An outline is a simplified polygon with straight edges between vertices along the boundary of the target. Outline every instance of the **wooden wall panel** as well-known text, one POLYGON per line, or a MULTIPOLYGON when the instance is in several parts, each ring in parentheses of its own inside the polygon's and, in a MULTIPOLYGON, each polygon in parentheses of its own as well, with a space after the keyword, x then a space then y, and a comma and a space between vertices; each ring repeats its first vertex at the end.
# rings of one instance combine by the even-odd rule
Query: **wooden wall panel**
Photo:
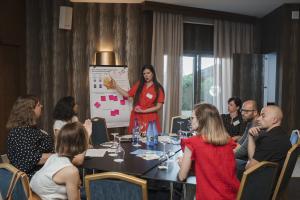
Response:
POLYGON ((299 82, 300 68, 300 20, 291 20, 291 11, 296 10, 300 11, 300 4, 297 5, 286 5, 282 7, 282 18, 283 22, 282 33, 280 37, 279 62, 279 66, 281 73, 280 81, 281 85, 281 95, 279 101, 283 109, 285 116, 284 121, 284 125, 289 132, 293 129, 300 129, 300 86, 299 82))
POLYGON ((233 96, 236 96, 240 97, 242 101, 249 100, 255 100, 259 108, 261 108, 263 101, 263 59, 261 54, 234 54, 233 57, 233 96))
POLYGON ((25 63, 25 0, 2 0, 0 3, 0 73, 0 121, 0 154, 6 153, 7 140, 7 136, 8 132, 5 126, 8 119, 9 114, 13 104, 17 98, 19 96, 25 93, 26 87, 25 80, 26 78, 25 63))
POLYGON ((300 99, 300 87, 299 83, 300 67, 300 19, 291 19, 291 11, 300 11, 300 4, 285 4, 262 19, 262 52, 264 53, 277 52, 277 65, 279 73, 278 80, 278 104, 282 107, 284 114, 283 126, 289 131, 300 128, 300 107, 299 103, 300 99))
MULTIPOLYGON (((95 55, 96 51, 112 50, 116 52, 117 64, 123 64, 128 65, 129 69, 130 83, 136 82, 138 76, 138 72, 143 62, 144 49, 141 40, 143 33, 143 26, 152 28, 152 24, 142 25, 143 21, 143 13, 141 9, 141 5, 135 4, 133 5, 121 4, 71 3, 67 0, 59 0, 55 1, 41 0, 37 2, 33 0, 26 1, 27 9, 27 41, 28 45, 27 50, 27 74, 28 92, 36 94, 40 96, 44 105, 44 113, 41 120, 41 127, 51 133, 53 121, 52 116, 53 108, 59 98, 68 95, 73 95, 79 105, 79 119, 82 121, 90 116, 89 101, 89 95, 88 66, 95 63, 95 55), (72 30, 64 30, 58 29, 59 6, 67 6, 73 6, 73 13, 72 30)), ((151 44, 151 38, 143 38, 150 40, 144 44, 151 44)), ((147 60, 150 60, 151 54, 148 54, 147 60)))

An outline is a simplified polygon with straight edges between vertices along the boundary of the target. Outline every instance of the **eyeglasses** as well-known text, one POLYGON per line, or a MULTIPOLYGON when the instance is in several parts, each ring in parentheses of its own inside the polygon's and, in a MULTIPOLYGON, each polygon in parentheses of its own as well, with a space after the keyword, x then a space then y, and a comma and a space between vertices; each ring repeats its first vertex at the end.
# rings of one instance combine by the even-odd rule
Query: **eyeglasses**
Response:
POLYGON ((241 112, 247 112, 245 113, 256 111, 254 110, 241 109, 241 112))

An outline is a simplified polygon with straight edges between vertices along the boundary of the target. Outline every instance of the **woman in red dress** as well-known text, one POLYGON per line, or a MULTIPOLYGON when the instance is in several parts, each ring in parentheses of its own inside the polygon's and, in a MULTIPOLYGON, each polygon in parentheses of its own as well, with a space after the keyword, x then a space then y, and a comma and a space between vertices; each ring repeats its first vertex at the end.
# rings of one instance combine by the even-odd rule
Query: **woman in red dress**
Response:
POLYGON ((192 114, 192 128, 197 131, 197 135, 183 141, 184 150, 184 154, 183 158, 180 158, 178 162, 180 169, 178 177, 181 181, 185 180, 194 160, 194 166, 196 178, 196 200, 235 200, 239 187, 239 182, 236 176, 236 164, 234 156, 233 149, 236 145, 229 135, 227 134, 218 111, 213 105, 207 104, 199 104, 196 105, 192 114))
POLYGON ((155 122, 158 132, 161 133, 161 127, 159 119, 158 112, 162 107, 164 102, 164 90, 160 83, 157 80, 155 71, 152 65, 145 65, 141 71, 140 80, 136 83, 133 86, 129 91, 123 89, 112 79, 113 84, 113 88, 117 90, 122 96, 133 98, 133 108, 131 112, 129 125, 128 132, 131 133, 136 119, 140 123, 146 124, 141 131, 146 132, 149 122, 155 122))

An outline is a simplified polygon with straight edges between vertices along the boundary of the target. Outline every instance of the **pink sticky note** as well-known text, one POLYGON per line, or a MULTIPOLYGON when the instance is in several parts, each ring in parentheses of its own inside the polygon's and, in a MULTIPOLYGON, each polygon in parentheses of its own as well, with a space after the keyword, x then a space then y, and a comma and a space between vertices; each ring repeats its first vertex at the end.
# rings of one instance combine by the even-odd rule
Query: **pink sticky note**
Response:
POLYGON ((101 96, 101 101, 106 101, 106 96, 101 96))
POLYGON ((116 115, 114 110, 113 110, 109 113, 111 113, 111 116, 115 116, 116 115))
POLYGON ((117 108, 115 111, 116 116, 117 115, 119 115, 119 110, 117 108))
POLYGON ((114 101, 118 101, 118 97, 116 96, 114 96, 114 101))
POLYGON ((120 100, 120 104, 123 105, 125 105, 125 100, 120 100))
POLYGON ((102 105, 98 102, 97 102, 93 105, 97 108, 98 108, 102 105))
POLYGON ((114 95, 109 95, 109 100, 114 100, 114 95))

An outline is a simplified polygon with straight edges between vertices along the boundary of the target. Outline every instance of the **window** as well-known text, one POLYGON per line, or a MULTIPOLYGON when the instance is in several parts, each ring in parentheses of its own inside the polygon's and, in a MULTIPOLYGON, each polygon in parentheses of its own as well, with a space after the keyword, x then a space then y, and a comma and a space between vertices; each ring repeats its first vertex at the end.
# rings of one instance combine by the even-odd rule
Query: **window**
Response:
POLYGON ((182 84, 182 106, 181 104, 182 111, 181 115, 190 116, 193 108, 194 104, 202 102, 213 103, 214 88, 213 85, 213 72, 214 58, 210 55, 194 55, 186 55, 183 57, 182 84))
POLYGON ((196 103, 204 102, 213 103, 213 97, 215 93, 215 90, 213 86, 214 78, 214 72, 213 68, 214 64, 213 51, 213 43, 214 29, 213 24, 209 24, 208 22, 201 22, 201 18, 196 23, 190 22, 184 22, 183 45, 183 53, 184 55, 182 61, 182 86, 181 90, 182 97, 181 104, 182 115, 191 116, 192 109, 196 103))
POLYGON ((181 114, 186 116, 190 116, 192 111, 194 102, 193 103, 194 95, 194 91, 193 93, 194 87, 194 68, 195 58, 190 56, 184 56, 183 59, 183 63, 182 68, 183 66, 182 75, 182 92, 181 90, 182 98, 182 104, 181 108, 182 112, 181 114))

